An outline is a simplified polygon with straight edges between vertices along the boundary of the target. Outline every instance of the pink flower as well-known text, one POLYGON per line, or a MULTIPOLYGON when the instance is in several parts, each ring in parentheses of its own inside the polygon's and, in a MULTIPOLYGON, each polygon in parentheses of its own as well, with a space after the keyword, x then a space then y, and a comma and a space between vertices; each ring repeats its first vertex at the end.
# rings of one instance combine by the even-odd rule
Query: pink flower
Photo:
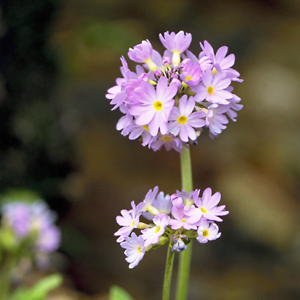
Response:
POLYGON ((164 33, 164 38, 161 33, 160 35, 159 33, 159 37, 164 47, 172 52, 177 51, 181 53, 187 50, 190 45, 192 38, 191 34, 189 32, 185 35, 183 31, 179 31, 176 35, 174 32, 169 33, 168 31, 164 33))
POLYGON ((180 54, 185 51, 187 50, 190 45, 192 38, 191 34, 187 33, 186 36, 183 31, 181 31, 176 34, 172 31, 170 35, 168 31, 164 33, 164 37, 160 34, 159 33, 159 37, 161 41, 165 48, 173 53, 172 60, 173 65, 177 65, 178 66, 180 62, 180 54))
POLYGON ((223 104, 229 104, 228 99, 232 98, 232 94, 228 90, 224 90, 231 84, 231 79, 225 77, 226 75, 222 73, 218 73, 213 77, 212 72, 208 71, 203 73, 202 82, 198 85, 191 89, 197 94, 197 101, 199 102, 205 99, 210 103, 223 104))
MULTIPOLYGON (((220 202, 221 196, 220 192, 216 192, 213 196, 211 188, 206 188, 203 192, 202 196, 202 200, 201 198, 194 199, 194 202, 197 208, 193 208, 195 209, 189 211, 189 215, 199 214, 198 215, 200 221, 201 216, 202 217, 208 220, 217 221, 221 222, 223 220, 217 216, 221 216, 226 215, 230 212, 224 210, 226 205, 222 205, 218 207, 217 208, 217 204, 220 202)), ((195 220, 193 217, 193 221, 195 220)))
POLYGON ((138 265, 141 260, 142 260, 145 253, 145 251, 144 240, 142 236, 138 236, 134 233, 132 233, 131 237, 126 237, 124 242, 120 243, 121 247, 126 249, 124 253, 127 257, 126 256, 126 260, 129 264, 129 268, 131 269, 138 265))
POLYGON ((136 207, 134 203, 132 200, 131 204, 133 209, 129 211, 125 209, 121 211, 122 216, 117 216, 116 219, 117 223, 121 226, 124 226, 118 230, 118 231, 114 233, 115 236, 119 236, 119 237, 116 242, 122 242, 124 241, 126 237, 128 237, 134 228, 137 228, 139 221, 140 213, 136 213, 136 207))
POLYGON ((168 79, 165 77, 161 77, 158 81, 156 89, 148 82, 142 82, 140 86, 134 90, 134 96, 136 100, 140 104, 134 104, 129 111, 131 115, 137 116, 136 123, 138 125, 148 125, 151 136, 156 136, 159 129, 162 134, 168 134, 168 119, 175 102, 173 98, 177 92, 177 89, 176 85, 172 84, 168 87, 168 79))
POLYGON ((189 139, 194 140, 198 137, 196 133, 195 128, 200 128, 205 126, 205 120, 201 119, 201 118, 205 117, 205 113, 201 111, 196 112, 192 113, 195 107, 194 97, 191 96, 188 100, 187 95, 183 95, 179 101, 179 108, 174 107, 172 111, 169 119, 174 122, 169 123, 169 129, 171 133, 175 135, 175 136, 179 134, 180 138, 183 142, 188 142, 189 139))
POLYGON ((219 228, 216 223, 210 222, 209 222, 205 219, 201 219, 200 224, 197 230, 197 234, 198 234, 197 240, 201 243, 206 243, 209 241, 215 240, 221 236, 221 233, 219 232, 219 228))
POLYGON ((128 56, 131 60, 136 62, 138 63, 142 63, 151 58, 153 49, 151 44, 147 39, 145 42, 145 40, 140 44, 136 45, 133 49, 131 48, 129 49, 128 56))
POLYGON ((154 244, 158 243, 159 239, 160 236, 164 233, 167 226, 169 225, 170 217, 164 213, 159 213, 154 217, 153 222, 156 226, 142 230, 142 235, 145 241, 144 246, 146 247, 152 244, 154 244))

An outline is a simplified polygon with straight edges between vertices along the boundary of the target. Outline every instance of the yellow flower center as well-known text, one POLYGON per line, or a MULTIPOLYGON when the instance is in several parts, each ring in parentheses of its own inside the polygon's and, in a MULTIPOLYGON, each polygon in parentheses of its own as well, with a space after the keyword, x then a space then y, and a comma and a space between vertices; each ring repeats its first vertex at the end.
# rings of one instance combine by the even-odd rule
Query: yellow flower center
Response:
POLYGON ((163 105, 164 104, 160 101, 158 99, 154 104, 154 108, 158 111, 160 111, 162 109, 163 105))
POLYGON ((137 250, 140 254, 141 252, 142 254, 141 247, 140 245, 137 249, 137 250))
POLYGON ((148 125, 144 125, 142 126, 145 130, 149 131, 148 125))
POLYGON ((200 208, 200 209, 203 213, 207 213, 207 210, 203 207, 200 208))
POLYGON ((207 93, 211 95, 215 94, 214 93, 214 88, 211 86, 210 85, 207 89, 207 93))
POLYGON ((160 231, 161 227, 161 226, 158 225, 158 227, 157 225, 154 231, 156 233, 158 233, 160 231))
POLYGON ((209 234, 208 230, 203 230, 202 233, 203 233, 203 237, 207 237, 209 234))
POLYGON ((185 124, 187 121, 187 117, 182 115, 182 116, 179 117, 178 120, 177 120, 179 124, 185 124))
POLYGON ((168 136, 162 136, 162 140, 166 142, 172 141, 172 138, 168 136))
POLYGON ((135 226, 134 225, 134 219, 131 223, 131 227, 135 226))
POLYGON ((193 78, 190 76, 186 76, 185 81, 191 80, 193 78))
POLYGON ((218 73, 217 69, 214 67, 212 71, 212 75, 214 75, 218 73))

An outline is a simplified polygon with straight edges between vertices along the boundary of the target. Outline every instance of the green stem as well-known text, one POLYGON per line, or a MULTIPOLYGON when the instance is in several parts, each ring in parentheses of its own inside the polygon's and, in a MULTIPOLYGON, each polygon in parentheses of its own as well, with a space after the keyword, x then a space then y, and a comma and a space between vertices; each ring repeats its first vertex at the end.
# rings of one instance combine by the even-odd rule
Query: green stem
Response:
POLYGON ((171 251, 172 247, 171 243, 170 241, 168 248, 168 250, 166 264, 164 277, 163 292, 162 300, 169 300, 170 294, 171 283, 172 273, 173 266, 174 256, 175 253, 171 251))
MULTIPOLYGON (((180 253, 178 274, 177 281, 177 285, 176 300, 185 300, 187 296, 189 276, 190 272, 190 268, 192 252, 192 242, 190 242, 187 249, 180 253)), ((190 149, 184 147, 180 156, 181 168, 181 179, 182 187, 185 191, 189 192, 193 190, 192 169, 191 164, 190 149)))
POLYGON ((15 264, 15 258, 9 254, 7 254, 4 258, 2 262, 1 270, 0 275, 0 300, 7 300, 8 298, 8 294, 10 289, 11 277, 12 269, 14 268, 15 264))

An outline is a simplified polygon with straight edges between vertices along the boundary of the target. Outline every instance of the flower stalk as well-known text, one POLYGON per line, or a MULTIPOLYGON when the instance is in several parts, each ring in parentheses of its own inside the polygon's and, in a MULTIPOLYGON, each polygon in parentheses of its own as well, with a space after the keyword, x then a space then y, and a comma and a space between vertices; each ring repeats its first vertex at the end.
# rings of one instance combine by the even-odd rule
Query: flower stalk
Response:
POLYGON ((173 266, 174 259, 175 253, 176 252, 172 251, 172 245, 170 241, 168 248, 166 264, 164 277, 163 290, 162 300, 169 300, 170 294, 171 282, 173 266))
MULTIPOLYGON (((182 300, 186 299, 188 288, 188 284, 189 278, 190 268, 192 253, 192 240, 186 250, 180 253, 179 262, 179 267, 178 272, 177 283, 176 300, 182 300)), ((181 172, 181 181, 182 187, 185 191, 189 192, 193 190, 192 169, 191 162, 190 149, 183 146, 182 153, 180 154, 181 172)))

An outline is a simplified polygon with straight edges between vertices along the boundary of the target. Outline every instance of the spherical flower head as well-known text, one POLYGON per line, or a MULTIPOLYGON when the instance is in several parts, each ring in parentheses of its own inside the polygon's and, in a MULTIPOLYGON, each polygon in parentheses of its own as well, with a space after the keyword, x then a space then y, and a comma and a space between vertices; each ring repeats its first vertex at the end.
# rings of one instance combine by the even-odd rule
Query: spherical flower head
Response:
POLYGON ((221 234, 219 231, 219 227, 215 223, 207 221, 206 219, 202 219, 199 226, 197 230, 198 237, 196 239, 201 243, 206 243, 209 241, 215 240, 221 236, 221 234))
POLYGON ((175 102, 173 98, 177 92, 177 88, 175 84, 168 85, 168 79, 165 77, 161 77, 158 81, 156 89, 148 82, 142 82, 140 86, 134 90, 134 96, 136 100, 140 104, 134 104, 131 108, 129 112, 133 115, 137 117, 136 122, 137 125, 148 125, 149 131, 152 136, 156 136, 159 130, 163 135, 168 133, 168 119, 175 102))
POLYGON ((156 64, 151 60, 152 53, 153 49, 151 44, 147 39, 146 41, 142 41, 142 43, 137 45, 132 49, 132 48, 129 49, 128 56, 132 61, 139 63, 146 63, 151 71, 154 72, 157 68, 156 64))
POLYGON ((131 236, 132 237, 126 237, 125 241, 120 244, 122 248, 126 249, 124 253, 127 257, 126 256, 126 260, 129 264, 129 268, 131 269, 138 265, 139 263, 143 258, 145 253, 144 240, 142 236, 138 236, 133 232, 131 236))
POLYGON ((182 30, 176 34, 173 32, 170 33, 170 35, 168 31, 164 33, 164 38, 161 33, 160 35, 159 33, 159 37, 162 43, 165 48, 173 53, 172 61, 173 65, 179 65, 180 61, 180 54, 188 49, 190 45, 192 39, 192 35, 189 33, 185 34, 182 30))
POLYGON ((146 247, 152 244, 154 244, 158 243, 159 239, 160 236, 164 234, 166 227, 169 225, 170 217, 164 213, 159 213, 154 217, 153 222, 156 226, 142 230, 142 235, 145 241, 144 246, 146 247))
POLYGON ((202 81, 199 85, 192 87, 193 92, 197 93, 197 101, 201 101, 205 99, 210 103, 221 104, 229 104, 228 98, 229 100, 233 96, 226 88, 231 84, 231 79, 226 77, 226 74, 221 73, 217 73, 214 77, 213 74, 209 71, 203 73, 202 81))
POLYGON ((179 108, 174 107, 172 111, 169 119, 172 121, 169 125, 169 129, 171 133, 175 135, 175 136, 179 134, 180 138, 183 142, 188 142, 189 139, 194 140, 198 137, 196 133, 195 128, 200 128, 205 126, 205 120, 201 118, 205 118, 205 113, 201 111, 193 112, 195 106, 195 102, 192 96, 188 99, 186 94, 179 100, 179 108))

